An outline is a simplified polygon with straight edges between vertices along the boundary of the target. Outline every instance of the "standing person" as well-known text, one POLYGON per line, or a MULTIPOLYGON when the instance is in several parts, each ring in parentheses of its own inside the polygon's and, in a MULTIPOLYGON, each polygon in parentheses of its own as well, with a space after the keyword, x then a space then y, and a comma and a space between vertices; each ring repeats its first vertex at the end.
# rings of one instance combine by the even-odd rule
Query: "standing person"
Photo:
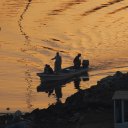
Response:
POLYGON ((74 67, 75 69, 79 69, 81 65, 81 58, 80 60, 81 54, 80 53, 74 58, 73 63, 74 63, 74 67))
POLYGON ((59 54, 59 52, 57 52, 55 57, 51 59, 54 60, 55 59, 54 67, 54 71, 57 73, 61 71, 62 58, 61 57, 59 54))

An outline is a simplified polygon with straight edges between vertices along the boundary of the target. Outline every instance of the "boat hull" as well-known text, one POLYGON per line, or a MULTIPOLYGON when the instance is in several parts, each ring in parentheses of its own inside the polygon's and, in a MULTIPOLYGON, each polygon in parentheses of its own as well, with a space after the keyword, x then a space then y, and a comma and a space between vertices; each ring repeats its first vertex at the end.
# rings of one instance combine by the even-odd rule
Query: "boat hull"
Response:
POLYGON ((88 68, 83 68, 77 69, 65 68, 67 69, 63 69, 62 72, 61 72, 57 74, 51 74, 37 73, 37 76, 39 76, 42 82, 43 81, 55 81, 68 79, 79 76, 87 72, 88 70, 88 68))

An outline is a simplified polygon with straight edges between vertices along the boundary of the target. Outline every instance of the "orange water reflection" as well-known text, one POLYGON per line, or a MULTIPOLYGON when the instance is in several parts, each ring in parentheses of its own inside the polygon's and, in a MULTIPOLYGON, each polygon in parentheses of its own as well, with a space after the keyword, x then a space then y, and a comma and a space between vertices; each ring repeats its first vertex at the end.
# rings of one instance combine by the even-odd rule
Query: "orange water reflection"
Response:
MULTIPOLYGON (((65 67, 72 64, 73 57, 79 52, 83 54, 83 59, 89 59, 91 63, 90 81, 85 83, 81 83, 81 88, 86 88, 93 84, 95 84, 97 80, 118 70, 124 71, 128 71, 128 44, 127 29, 128 15, 127 11, 128 9, 126 5, 128 4, 127 0, 105 0, 107 1, 99 0, 54 0, 55 1, 47 0, 10 0, 1 0, 0 5, 0 61, 0 101, 1 105, 0 107, 0 111, 4 111, 8 107, 10 107, 12 111, 16 109, 20 109, 26 111, 31 110, 37 107, 47 107, 48 104, 55 102, 54 98, 49 99, 46 94, 36 92, 36 87, 40 82, 36 74, 36 73, 41 71, 45 63, 50 63, 53 67, 53 62, 49 60, 54 56, 56 51, 61 51, 61 55, 63 56, 63 67, 65 67)), ((66 97, 77 91, 73 88, 72 83, 66 86, 63 90, 64 94, 63 101, 67 98, 66 97)))

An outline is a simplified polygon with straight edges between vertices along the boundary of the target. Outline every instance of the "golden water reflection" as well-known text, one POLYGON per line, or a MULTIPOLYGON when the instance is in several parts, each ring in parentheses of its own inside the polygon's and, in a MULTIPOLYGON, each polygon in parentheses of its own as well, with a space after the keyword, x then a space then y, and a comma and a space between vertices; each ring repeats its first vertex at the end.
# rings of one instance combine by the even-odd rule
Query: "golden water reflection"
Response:
MULTIPOLYGON (((105 0, 107 1, 99 0, 53 0, 55 1, 47 0, 1 0, 0 5, 0 76, 0 101, 1 105, 0 107, 0 111, 4 111, 8 106, 12 110, 20 109, 26 111, 32 110, 37 107, 46 107, 51 103, 55 102, 54 98, 49 99, 46 94, 42 94, 36 92, 36 86, 38 86, 40 82, 38 77, 36 75, 37 72, 41 72, 45 64, 48 63, 53 67, 53 63, 50 59, 55 55, 56 51, 60 51, 60 53, 63 58, 63 67, 71 65, 74 57, 78 52, 82 53, 83 59, 89 59, 91 67, 90 74, 90 81, 85 83, 81 83, 81 88, 87 88, 96 83, 97 80, 118 70, 126 72, 128 69, 128 39, 127 35, 128 21, 128 6, 127 8, 128 2, 127 0, 105 0)), ((72 85, 72 83, 66 85, 63 89, 64 94, 63 101, 65 99, 76 91, 72 85)))

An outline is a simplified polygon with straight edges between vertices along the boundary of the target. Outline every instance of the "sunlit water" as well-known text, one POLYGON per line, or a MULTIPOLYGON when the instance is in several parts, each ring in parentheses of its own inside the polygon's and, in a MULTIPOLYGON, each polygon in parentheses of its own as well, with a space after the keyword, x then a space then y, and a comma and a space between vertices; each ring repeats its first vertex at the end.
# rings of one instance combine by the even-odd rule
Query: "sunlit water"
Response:
MULTIPOLYGON (((53 66, 54 62, 50 59, 55 56, 56 51, 60 51, 60 53, 63 58, 63 67, 71 65, 74 57, 77 53, 82 53, 83 59, 89 59, 91 69, 89 73, 90 77, 90 81, 81 82, 81 89, 87 88, 96 83, 97 80, 113 73, 118 70, 126 72, 128 69, 128 1, 126 0, 55 0, 0 0, 0 111, 6 111, 6 108, 9 107, 10 111, 14 111, 18 109, 25 111, 30 111, 37 107, 44 108, 51 104, 56 102, 56 99, 54 95, 49 98, 47 93, 37 93, 36 87, 40 84, 40 80, 36 75, 37 72, 41 72, 43 68, 44 64, 48 63, 53 66)), ((73 81, 62 88, 63 95, 61 99, 63 103, 67 99, 65 98, 78 91, 74 88, 73 81)))

